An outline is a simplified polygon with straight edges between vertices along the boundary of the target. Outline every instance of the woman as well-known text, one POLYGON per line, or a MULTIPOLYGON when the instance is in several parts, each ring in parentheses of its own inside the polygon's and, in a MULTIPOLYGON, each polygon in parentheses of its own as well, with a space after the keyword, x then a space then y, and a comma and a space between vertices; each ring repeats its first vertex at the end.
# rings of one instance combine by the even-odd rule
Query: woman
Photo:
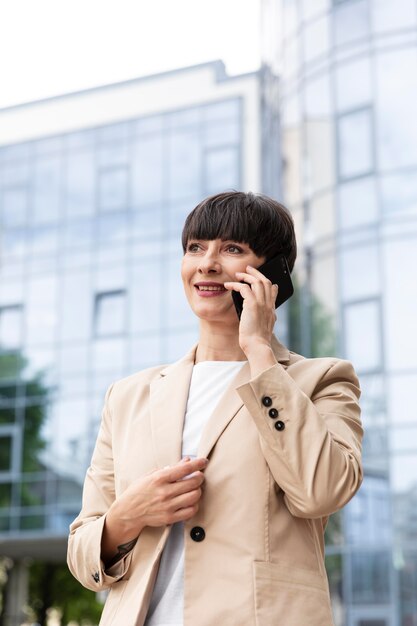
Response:
POLYGON ((107 392, 100 431, 84 488, 82 511, 70 528, 68 559, 70 569, 82 584, 93 590, 110 589, 100 625, 141 626, 252 626, 331 626, 332 621, 324 557, 324 531, 329 515, 342 507, 356 492, 362 480, 358 381, 350 363, 336 358, 307 359, 288 351, 272 334, 276 317, 274 305, 279 286, 270 283, 256 268, 279 253, 284 253, 292 271, 297 252, 292 218, 283 206, 264 195, 229 191, 206 199, 193 210, 185 222, 182 240, 184 251, 181 274, 188 302, 200 321, 199 342, 176 364, 147 369, 113 384, 107 392), (239 291, 244 299, 240 322, 233 303, 231 290, 239 291))

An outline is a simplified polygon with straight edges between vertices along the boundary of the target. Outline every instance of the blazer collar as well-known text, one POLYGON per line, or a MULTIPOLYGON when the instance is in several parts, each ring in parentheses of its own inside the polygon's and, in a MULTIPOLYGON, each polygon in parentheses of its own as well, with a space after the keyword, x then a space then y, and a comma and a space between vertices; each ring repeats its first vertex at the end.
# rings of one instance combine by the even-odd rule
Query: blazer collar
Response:
MULTIPOLYGON (((150 384, 150 403, 152 438, 153 445, 158 467, 175 464, 181 457, 183 428, 191 377, 193 369, 197 344, 195 344, 184 357, 160 371, 160 377, 150 384)), ((234 389, 250 380, 250 365, 246 361, 220 399, 216 408, 204 427, 197 455, 207 457, 223 431, 243 405, 242 400, 234 389)), ((273 335, 271 345, 277 361, 286 367, 290 358, 290 354, 287 348, 273 335)))

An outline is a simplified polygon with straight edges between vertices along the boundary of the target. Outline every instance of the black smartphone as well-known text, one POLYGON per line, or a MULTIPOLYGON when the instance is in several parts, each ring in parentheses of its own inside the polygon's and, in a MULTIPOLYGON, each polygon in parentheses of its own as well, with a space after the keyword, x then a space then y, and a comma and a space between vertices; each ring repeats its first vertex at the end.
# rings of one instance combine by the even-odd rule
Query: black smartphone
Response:
MULTIPOLYGON (((278 294, 275 303, 275 308, 277 308, 293 295, 294 290, 287 261, 285 255, 280 254, 257 268, 257 269, 267 277, 272 283, 278 285, 278 294)), ((239 292, 232 290, 232 296, 238 316, 240 320, 243 306, 243 299, 239 292)))

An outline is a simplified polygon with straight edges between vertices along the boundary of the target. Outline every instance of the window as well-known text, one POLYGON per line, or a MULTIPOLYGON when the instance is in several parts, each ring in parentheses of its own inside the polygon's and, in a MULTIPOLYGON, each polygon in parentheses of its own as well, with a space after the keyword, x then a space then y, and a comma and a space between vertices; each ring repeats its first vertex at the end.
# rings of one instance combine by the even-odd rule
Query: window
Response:
POLYGON ((239 171, 238 150, 233 147, 225 147, 216 149, 208 150, 205 155, 205 193, 210 194, 232 188, 239 188, 239 171))
POLYGON ((22 341, 22 324, 23 310, 21 306, 11 306, 0 308, 0 349, 17 349, 21 347, 22 341))
POLYGON ((378 299, 355 303, 345 306, 344 320, 345 324, 345 349, 346 357, 353 362, 354 367, 359 371, 372 371, 380 368, 382 359, 380 309, 378 299))
MULTIPOLYGON (((404 371, 408 369, 415 370, 416 364, 415 355, 417 351, 417 334, 414 330, 417 317, 417 295, 415 275, 415 269, 417 265, 417 237, 406 237, 388 241, 384 244, 384 282, 386 293, 384 300, 385 342, 388 363, 393 371, 397 369, 404 371)), ((410 228, 406 223, 404 232, 409 232, 410 228)))
POLYGON ((3 432, 3 429, 0 429, 0 472, 7 472, 11 471, 12 467, 12 450, 13 438, 11 434, 7 434, 3 432))
POLYGON ((120 167, 118 168, 112 168, 101 170, 99 174, 98 196, 99 208, 103 211, 114 211, 126 208, 127 202, 128 176, 128 171, 126 167, 120 167))
POLYGON ((373 244, 368 244, 365 246, 356 246, 349 249, 342 250, 340 254, 341 268, 341 286, 342 298, 345 300, 356 300, 373 296, 378 295, 380 287, 379 284, 379 262, 377 245, 373 244))
POLYGON ((408 171, 393 175, 382 176, 380 180, 381 182, 381 190, 382 210, 387 215, 393 215, 399 213, 417 213, 417 170, 408 171))
POLYGON ((415 121, 415 95, 417 91, 417 49, 415 46, 408 49, 397 50, 385 53, 379 53, 375 60, 376 97, 375 102, 378 124, 377 145, 380 169, 391 169, 409 166, 413 167, 417 161, 417 125, 415 121))
POLYGON ((319 57, 326 55, 329 50, 330 41, 329 24, 329 19, 328 15, 325 15, 311 22, 305 26, 304 31, 303 45, 304 49, 304 61, 307 63, 319 57))
POLYGON ((365 225, 376 221, 378 217, 378 207, 375 180, 373 177, 367 176, 341 184, 339 187, 339 215, 340 225, 342 229, 365 225))
POLYGON ((61 205, 62 187, 61 174, 62 176, 61 165, 61 158, 57 156, 38 158, 35 164, 34 190, 33 194, 34 202, 34 213, 33 218, 35 223, 43 223, 57 220, 59 216, 61 205))
POLYGON ((28 191, 26 187, 16 187, 4 189, 2 196, 2 210, 1 219, 3 227, 16 227, 25 225, 27 217, 28 203, 28 191))
POLYGON ((335 73, 336 97, 337 108, 341 111, 360 107, 369 104, 372 98, 371 89, 371 65, 369 56, 360 58, 360 59, 338 65, 335 73))
POLYGON ((174 199, 184 198, 197 195, 200 189, 201 181, 201 151, 200 136, 194 131, 183 130, 172 132, 169 145, 169 191, 170 199, 174 199))
POLYGON ((70 151, 67 156, 66 173, 66 208, 68 217, 72 219, 77 216, 91 215, 94 211, 95 205, 95 170, 94 155, 92 150, 81 150, 77 151, 70 151))
POLYGON ((165 140, 161 134, 153 134, 148 136, 140 137, 133 147, 131 189, 132 205, 139 206, 153 202, 161 202, 164 195, 164 172, 165 140))
POLYGON ((118 291, 108 292, 97 294, 95 300, 94 323, 94 334, 98 337, 102 337, 114 335, 119 335, 125 333, 126 321, 126 292, 122 290, 118 291))
POLYGON ((415 0, 395 0, 395 3, 391 0, 378 0, 378 2, 371 2, 371 7, 373 28, 374 32, 380 33, 405 28, 407 29, 415 25, 417 20, 417 6, 415 0))
POLYGON ((334 40, 336 45, 341 45, 353 42, 358 39, 368 38, 370 30, 369 24, 368 5, 367 0, 354 0, 356 1, 336 3, 341 5, 336 6, 333 13, 334 40))
POLYGON ((338 154, 339 174, 340 178, 344 179, 349 178, 370 172, 373 168, 372 114, 369 108, 349 113, 339 117, 338 122, 338 154))

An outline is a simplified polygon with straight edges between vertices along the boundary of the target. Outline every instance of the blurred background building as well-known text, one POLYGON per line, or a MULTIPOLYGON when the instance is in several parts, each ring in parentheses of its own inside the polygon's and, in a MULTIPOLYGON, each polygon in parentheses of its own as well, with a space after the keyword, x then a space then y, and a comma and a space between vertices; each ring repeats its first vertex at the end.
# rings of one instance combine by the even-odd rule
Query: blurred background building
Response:
POLYGON ((16 564, 11 576, 15 610, 25 593, 26 557, 64 560, 68 526, 79 510, 81 485, 95 439, 105 390, 112 381, 140 368, 176 359, 196 337, 196 324, 183 297, 179 274, 181 225, 188 212, 206 195, 228 188, 262 191, 285 201, 294 216, 300 248, 294 276, 298 291, 279 317, 278 334, 292 349, 312 357, 333 354, 351 359, 361 379, 366 479, 359 493, 341 514, 332 517, 327 534, 327 564, 336 626, 417 626, 417 416, 413 397, 417 388, 417 290, 414 275, 417 262, 417 128, 414 111, 417 92, 417 1, 409 0, 262 0, 263 65, 259 73, 229 77, 219 61, 0 111, 0 554, 12 556, 16 564))
POLYGON ((144 367, 175 360, 196 340, 198 324, 186 301, 180 277, 181 231, 186 215, 205 196, 227 188, 259 189, 261 185, 260 99, 258 74, 250 74, 229 78, 219 61, 0 111, 1 258, 0 319, 0 553, 16 560, 9 584, 9 614, 18 612, 25 599, 25 557, 65 561, 68 526, 79 512, 82 485, 98 429, 105 390, 111 382, 144 367))
POLYGON ((263 58, 273 75, 279 76, 279 112, 281 124, 283 198, 295 217, 300 246, 297 270, 301 294, 300 314, 292 320, 292 348, 315 355, 333 352, 352 360, 360 377, 365 436, 364 445, 365 481, 358 495, 345 510, 337 530, 328 534, 329 573, 335 604, 343 607, 339 618, 348 626, 415 626, 417 622, 417 416, 414 399, 417 388, 417 292, 415 274, 417 259, 417 128, 414 102, 417 96, 417 2, 408 0, 263 0, 263 58), (327 342, 333 336, 333 346, 327 342))

